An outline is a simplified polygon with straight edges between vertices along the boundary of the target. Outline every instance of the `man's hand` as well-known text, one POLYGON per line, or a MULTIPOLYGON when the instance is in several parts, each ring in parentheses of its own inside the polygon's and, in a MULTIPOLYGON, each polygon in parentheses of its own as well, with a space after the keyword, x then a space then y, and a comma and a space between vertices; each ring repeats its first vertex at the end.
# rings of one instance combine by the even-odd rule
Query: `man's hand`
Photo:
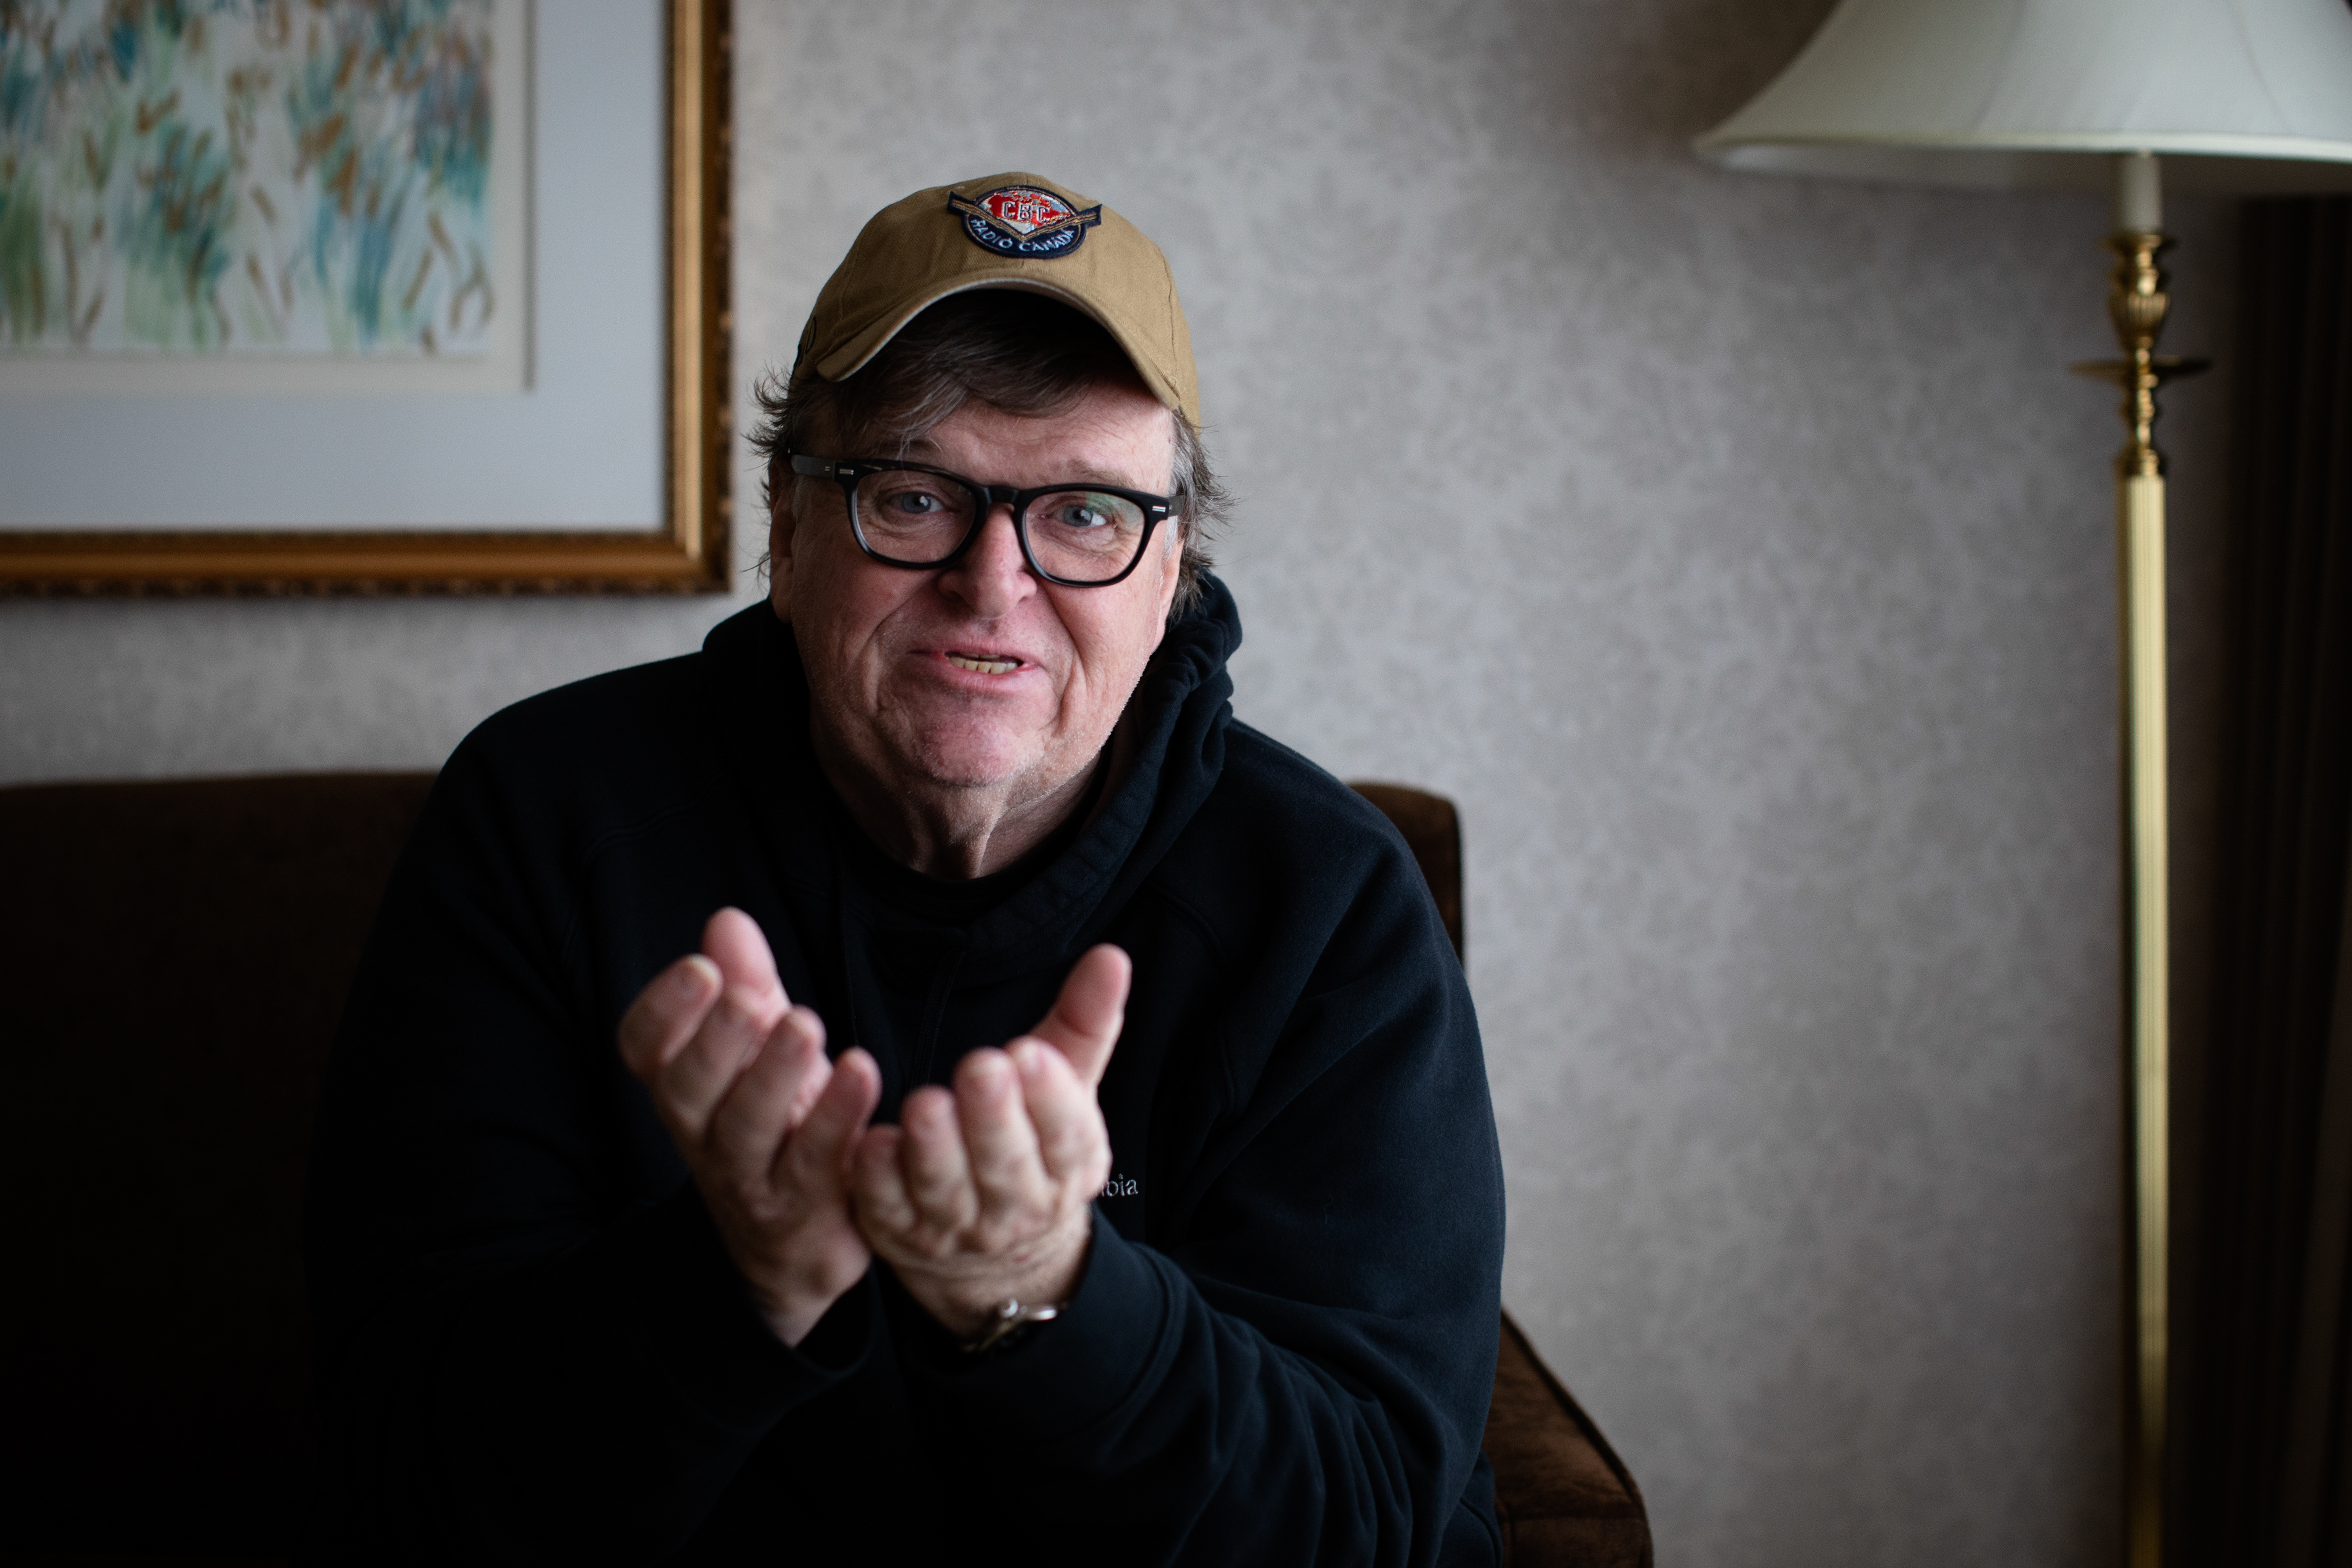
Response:
POLYGON ((855 1157, 856 1211, 859 1228, 924 1309, 960 1338, 976 1336, 1008 1298, 1038 1304, 1066 1301, 1084 1264, 1091 1230, 1091 1204, 1108 1175, 1111 1151, 1095 1092, 1118 1037, 1133 967, 1122 950, 1104 944, 1088 951, 1068 975, 1054 1007, 1033 1033, 997 1049, 974 1050, 958 1065, 953 1091, 929 1086, 906 1096, 899 1126, 870 1128, 859 1142, 855 1157))
POLYGON ((658 1114, 685 1159, 726 1247, 780 1340, 795 1346, 868 1266, 869 1252, 850 1215, 847 1184, 852 1150, 879 1096, 879 1075, 870 1058, 855 1047, 829 1064, 823 1023, 809 1007, 790 1005, 764 937, 749 915, 723 908, 706 924, 702 952, 682 958, 650 982, 624 1016, 617 1033, 625 1063, 650 1092, 658 1114))

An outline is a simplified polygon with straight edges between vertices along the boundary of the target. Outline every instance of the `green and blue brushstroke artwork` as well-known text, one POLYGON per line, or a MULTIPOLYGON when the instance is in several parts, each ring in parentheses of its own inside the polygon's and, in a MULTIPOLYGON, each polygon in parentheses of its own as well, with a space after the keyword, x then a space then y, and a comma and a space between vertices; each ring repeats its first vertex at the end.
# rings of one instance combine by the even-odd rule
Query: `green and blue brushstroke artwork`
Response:
POLYGON ((0 0, 0 356, 442 357, 481 354, 502 301, 493 286, 491 0, 0 0))

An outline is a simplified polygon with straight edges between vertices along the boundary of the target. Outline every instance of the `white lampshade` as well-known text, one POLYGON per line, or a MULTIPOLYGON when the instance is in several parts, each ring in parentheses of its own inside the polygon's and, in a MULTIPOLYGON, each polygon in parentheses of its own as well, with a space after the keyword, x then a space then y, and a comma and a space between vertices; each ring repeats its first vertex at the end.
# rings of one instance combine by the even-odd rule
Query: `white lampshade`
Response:
POLYGON ((2144 151, 2163 156, 2165 183, 2175 190, 2275 194, 2352 190, 2352 10, 2344 0, 1843 0, 1800 56, 1750 103, 1694 142, 1700 154, 1733 168, 1902 183, 1986 186, 2106 184, 2113 154, 2144 151))

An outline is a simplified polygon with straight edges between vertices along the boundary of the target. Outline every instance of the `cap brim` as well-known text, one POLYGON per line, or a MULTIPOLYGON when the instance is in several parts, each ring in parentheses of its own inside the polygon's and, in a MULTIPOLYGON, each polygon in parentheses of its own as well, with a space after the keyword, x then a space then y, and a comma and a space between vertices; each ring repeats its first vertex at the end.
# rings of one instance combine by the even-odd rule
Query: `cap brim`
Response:
POLYGON ((1113 336, 1149 392, 1163 405, 1190 418, 1178 389, 1153 368, 1140 334, 1078 293, 1021 275, 996 277, 967 275, 945 286, 921 290, 908 296, 815 364, 815 372, 828 381, 841 382, 865 366, 918 315, 940 300, 965 292, 993 289, 1024 291, 1055 299, 1094 320, 1113 336))

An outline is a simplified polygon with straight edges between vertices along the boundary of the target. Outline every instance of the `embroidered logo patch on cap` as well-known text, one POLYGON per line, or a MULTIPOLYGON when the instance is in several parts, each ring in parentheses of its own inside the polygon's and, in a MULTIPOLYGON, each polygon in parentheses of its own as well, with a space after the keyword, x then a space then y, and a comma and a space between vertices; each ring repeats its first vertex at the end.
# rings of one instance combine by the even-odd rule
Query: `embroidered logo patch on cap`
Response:
POLYGON ((961 219, 966 235, 985 249, 1009 258, 1052 258, 1072 254, 1082 245, 1087 229, 1100 224, 1101 205, 1077 210, 1052 193, 1034 185, 1003 185, 973 198, 950 191, 949 209, 961 219))

